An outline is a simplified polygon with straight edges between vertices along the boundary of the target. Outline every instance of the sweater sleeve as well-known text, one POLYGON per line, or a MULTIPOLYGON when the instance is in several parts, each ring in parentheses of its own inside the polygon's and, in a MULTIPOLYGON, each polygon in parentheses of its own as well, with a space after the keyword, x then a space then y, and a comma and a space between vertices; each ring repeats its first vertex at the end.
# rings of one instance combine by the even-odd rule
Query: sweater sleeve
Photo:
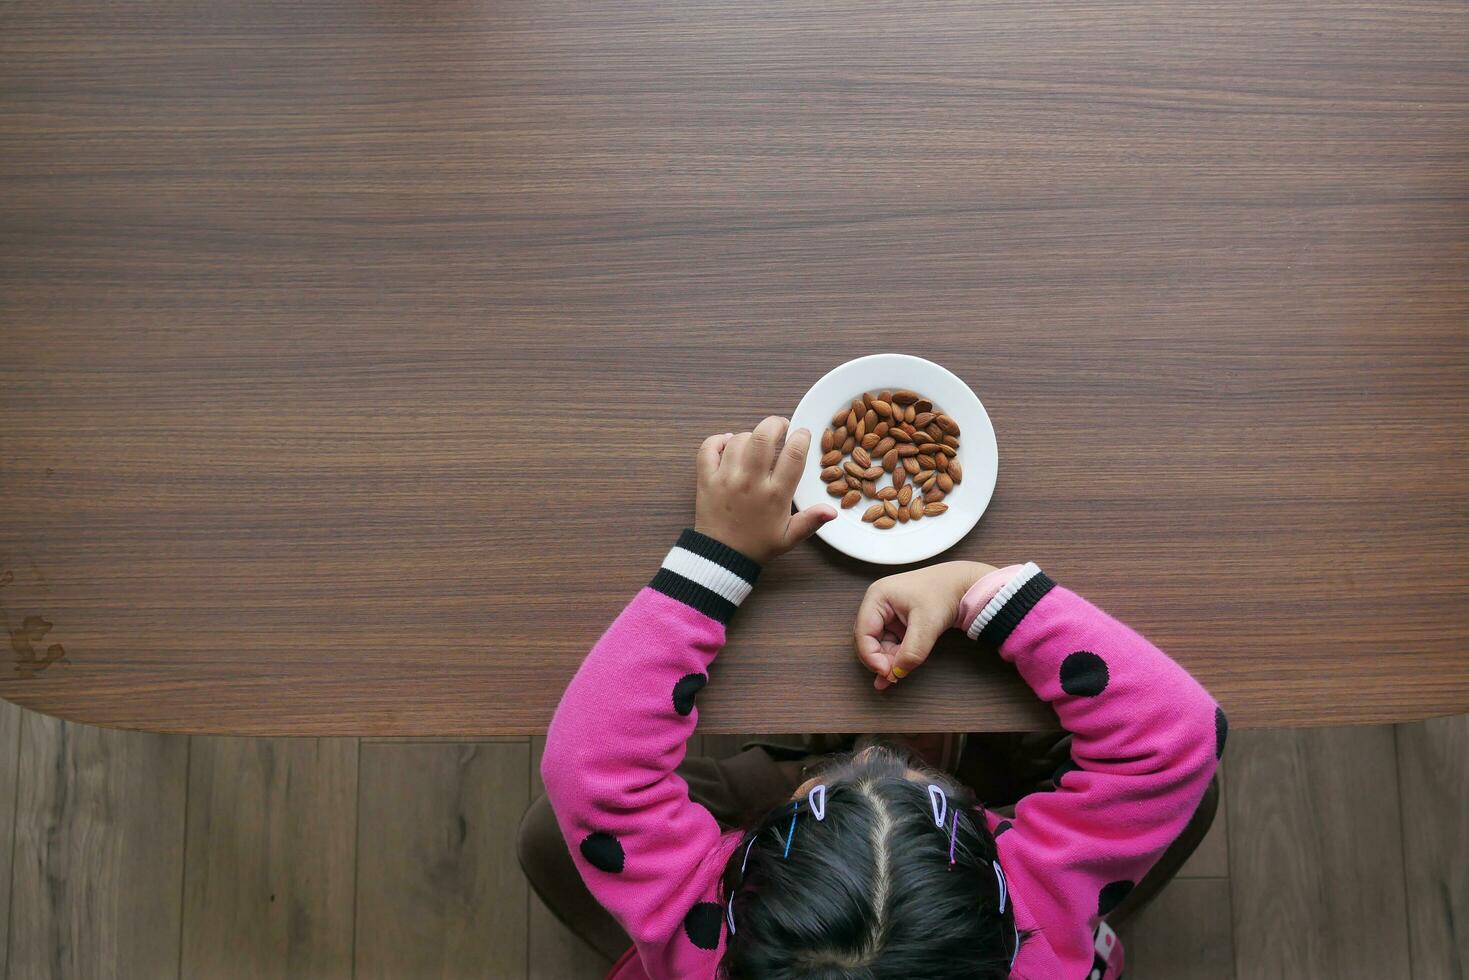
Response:
MULTIPOLYGON (((963 604, 971 615, 965 631, 1015 665, 1030 687, 1053 707, 1064 729, 1073 734, 1070 762, 1057 771, 1055 791, 1031 794, 1017 803, 1014 820, 997 837, 1002 862, 1046 946, 1070 976, 1084 976, 1099 963, 1092 933, 1101 917, 1116 907, 1185 827, 1207 789, 1223 749, 1227 723, 1221 709, 1195 679, 1146 639, 1028 564, 1011 570, 1001 586, 991 577, 979 584, 992 594, 963 604)), ((1108 965, 1108 978, 1120 967, 1120 949, 1108 965)))
POLYGON ((541 770, 548 797, 580 873, 593 894, 629 932, 649 977, 713 975, 723 941, 724 909, 717 901, 718 880, 726 851, 716 821, 706 809, 690 800, 686 783, 675 773, 697 721, 696 696, 707 682, 707 670, 724 642, 727 621, 750 592, 760 570, 758 564, 711 538, 686 530, 648 587, 642 589, 592 648, 565 692, 549 729, 541 770))

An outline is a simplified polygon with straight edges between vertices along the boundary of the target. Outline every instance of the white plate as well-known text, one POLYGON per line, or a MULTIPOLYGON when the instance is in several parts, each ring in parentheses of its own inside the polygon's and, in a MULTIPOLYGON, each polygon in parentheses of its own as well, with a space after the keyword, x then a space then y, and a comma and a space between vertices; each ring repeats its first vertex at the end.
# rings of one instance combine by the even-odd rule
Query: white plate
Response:
MULTIPOLYGON (((826 502, 837 506, 838 518, 825 524, 817 533, 834 548, 857 559, 878 564, 906 564, 927 559, 950 548, 975 526, 991 499, 997 478, 998 456, 994 430, 984 406, 965 382, 938 364, 913 356, 889 353, 858 357, 831 370, 810 388, 791 417, 791 428, 806 427, 813 433, 813 447, 793 500, 800 509, 826 502), (821 479, 819 440, 837 409, 866 392, 909 389, 932 401, 936 410, 951 416, 960 426, 959 460, 963 468, 963 480, 943 501, 950 506, 946 513, 882 530, 860 520, 873 501, 866 500, 844 511, 838 499, 829 496, 821 479)), ((878 487, 890 484, 890 476, 883 474, 878 487)))

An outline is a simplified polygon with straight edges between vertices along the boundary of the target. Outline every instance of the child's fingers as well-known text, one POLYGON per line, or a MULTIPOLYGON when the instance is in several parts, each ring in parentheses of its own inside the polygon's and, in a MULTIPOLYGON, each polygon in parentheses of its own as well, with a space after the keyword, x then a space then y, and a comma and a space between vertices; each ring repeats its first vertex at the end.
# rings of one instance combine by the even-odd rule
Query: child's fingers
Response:
POLYGON ((740 432, 731 437, 724 448, 721 460, 721 467, 740 467, 744 465, 747 452, 747 447, 752 438, 752 432, 740 432))
POLYGON ((722 454, 733 435, 732 433, 710 435, 701 445, 696 458, 696 470, 699 477, 704 479, 713 474, 718 468, 722 454))
POLYGON ((781 547, 788 550, 811 536, 822 525, 836 518, 837 512, 832 506, 825 504, 818 504, 801 511, 791 517, 787 525, 781 547))
POLYGON ((949 624, 944 622, 927 610, 915 609, 909 616, 901 647, 893 661, 891 676, 895 679, 900 679, 910 673, 925 661, 936 641, 949 624))
POLYGON ((776 452, 781 443, 788 421, 778 416, 770 416, 763 420, 755 429, 749 442, 744 448, 742 454, 742 461, 752 474, 761 477, 769 474, 773 466, 776 452))
POLYGON ((890 658, 882 651, 882 639, 887 629, 888 620, 893 613, 889 600, 879 581, 868 589, 859 607, 854 623, 854 647, 859 658, 871 668, 886 675, 890 667, 890 658))
POLYGON ((883 650, 879 641, 873 636, 858 635, 854 639, 854 648, 860 662, 880 678, 885 680, 891 666, 890 658, 883 650))
POLYGON ((793 495, 801 476, 811 443, 811 432, 805 428, 800 428, 789 433, 775 463, 774 476, 775 483, 784 495, 793 495))

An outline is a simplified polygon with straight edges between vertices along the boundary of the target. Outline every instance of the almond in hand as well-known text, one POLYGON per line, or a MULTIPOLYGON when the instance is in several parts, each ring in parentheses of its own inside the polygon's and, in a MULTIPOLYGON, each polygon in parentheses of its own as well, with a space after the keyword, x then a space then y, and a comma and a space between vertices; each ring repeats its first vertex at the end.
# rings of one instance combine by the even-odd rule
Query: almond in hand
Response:
POLYGON ((855 448, 852 453, 852 460, 860 467, 864 469, 872 465, 871 457, 867 450, 859 446, 855 448))
POLYGON ((947 511, 948 507, 946 504, 940 502, 926 503, 923 509, 925 516, 936 516, 947 511))
POLYGON ((898 497, 898 491, 892 486, 881 487, 877 492, 876 499, 883 501, 889 501, 898 497))
POLYGON ((856 505, 862 498, 862 494, 856 490, 851 490, 846 493, 841 502, 842 509, 848 509, 856 505))
POLYGON ((833 449, 825 452, 820 459, 820 464, 825 467, 828 466, 833 466, 840 462, 842 458, 842 453, 837 449, 833 449))
POLYGON ((875 503, 866 510, 861 518, 863 522, 870 523, 876 520, 885 513, 885 509, 882 503, 875 503))

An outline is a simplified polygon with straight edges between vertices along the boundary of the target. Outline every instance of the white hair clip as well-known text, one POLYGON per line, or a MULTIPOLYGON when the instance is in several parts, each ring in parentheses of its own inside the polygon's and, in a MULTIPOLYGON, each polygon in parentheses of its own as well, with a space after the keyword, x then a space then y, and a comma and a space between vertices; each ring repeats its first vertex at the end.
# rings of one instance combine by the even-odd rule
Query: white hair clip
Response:
POLYGON ((826 810, 826 796, 827 788, 825 784, 819 784, 810 790, 808 794, 808 804, 813 814, 819 822, 824 821, 826 810))
POLYGON ((999 890, 999 914, 1003 915, 1006 909, 1008 893, 1006 878, 998 861, 993 861, 992 864, 997 881, 999 890))
POLYGON ((945 791, 939 786, 935 784, 930 784, 926 787, 929 795, 935 825, 941 829, 944 827, 948 804, 945 791))

